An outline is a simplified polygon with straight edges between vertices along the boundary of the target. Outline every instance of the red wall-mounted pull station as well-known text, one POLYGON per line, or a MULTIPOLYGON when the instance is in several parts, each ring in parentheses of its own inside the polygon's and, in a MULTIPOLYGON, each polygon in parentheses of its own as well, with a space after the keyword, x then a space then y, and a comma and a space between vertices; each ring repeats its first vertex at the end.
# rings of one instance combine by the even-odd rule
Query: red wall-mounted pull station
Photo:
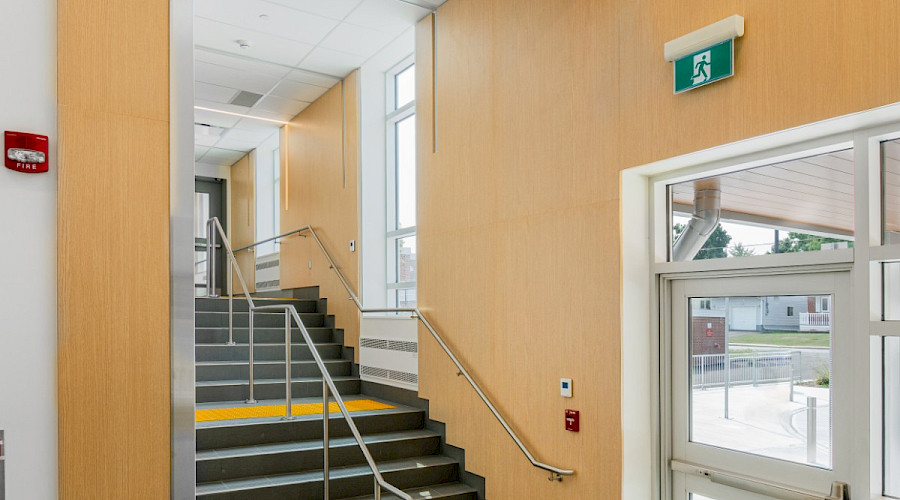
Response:
POLYGON ((4 158, 6 167, 12 170, 28 173, 42 173, 48 171, 48 137, 43 135, 6 131, 5 136, 4 158))
POLYGON ((565 429, 568 431, 579 432, 579 411, 575 410, 567 409, 565 412, 565 429))

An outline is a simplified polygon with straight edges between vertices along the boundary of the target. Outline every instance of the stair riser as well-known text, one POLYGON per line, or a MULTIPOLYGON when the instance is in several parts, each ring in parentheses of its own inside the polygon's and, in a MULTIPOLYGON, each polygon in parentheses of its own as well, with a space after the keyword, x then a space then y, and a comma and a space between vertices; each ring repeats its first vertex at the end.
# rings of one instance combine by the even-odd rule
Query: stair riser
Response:
MULTIPOLYGON (((228 340, 228 327, 220 328, 198 329, 195 336, 196 342, 201 344, 218 343, 225 344, 228 340)), ((268 328, 254 327, 254 342, 259 343, 284 343, 284 330, 283 325, 279 328, 268 328)), ((333 329, 321 327, 309 327, 308 330, 311 338, 315 343, 332 342, 334 338, 333 329)), ((249 343, 249 329, 245 328, 234 328, 234 341, 238 343, 249 343)), ((299 329, 294 326, 291 333, 292 343, 300 344, 304 341, 299 329)))
MULTIPOLYGON (((200 403, 234 401, 246 400, 249 396, 249 384, 236 386, 226 386, 196 387, 196 401, 200 403)), ((283 399, 285 395, 285 384, 281 383, 255 384, 254 396, 256 400, 277 399, 283 399)), ((292 382, 292 394, 294 398, 322 396, 322 384, 319 380, 315 382, 292 382)), ((359 394, 360 386, 359 380, 350 380, 346 381, 336 381, 335 384, 341 395, 348 395, 359 394)))
MULTIPOLYGON (((323 482, 319 482, 266 488, 265 487, 238 492, 197 496, 197 499, 236 500, 282 500, 287 498, 314 499, 320 499, 323 495, 323 482)), ((453 464, 418 468, 411 470, 383 473, 384 479, 389 483, 401 489, 428 485, 449 481, 455 481, 458 475, 458 466, 453 464)), ((371 494, 373 490, 374 481, 371 475, 334 479, 330 480, 330 494, 332 498, 341 498, 371 494)))
MULTIPOLYGON (((215 345, 211 346, 195 346, 195 358, 197 362, 208 361, 242 361, 247 362, 249 358, 249 346, 243 345, 234 346, 215 345)), ((254 345, 254 359, 268 361, 276 360, 281 361, 285 360, 284 346, 272 345, 254 345)), ((315 345, 322 359, 342 359, 342 346, 333 344, 315 345)), ((313 360, 309 347, 305 345, 293 345, 291 353, 292 360, 313 360)))
MULTIPOLYGON (((243 380, 249 378, 249 364, 244 365, 212 366, 196 366, 196 380, 201 381, 226 380, 243 380)), ((285 368, 283 364, 255 364, 254 372, 256 379, 274 379, 285 378, 285 368)), ((320 377, 320 371, 314 363, 294 363, 292 367, 292 377, 320 377)), ((351 376, 351 361, 331 362, 325 363, 328 372, 333 376, 351 376)))
MULTIPOLYGON (((317 312, 317 301, 311 300, 273 300, 255 300, 256 306, 265 305, 276 305, 290 304, 294 305, 298 312, 317 312)), ((195 300, 195 312, 228 312, 228 299, 209 299, 199 298, 195 300)), ((234 298, 232 307, 235 312, 248 312, 249 306, 245 298, 241 295, 234 298)))
MULTIPOLYGON (((204 450, 317 439, 322 438, 322 419, 287 421, 286 422, 244 425, 229 427, 200 427, 196 429, 197 450, 204 450)), ((405 412, 364 415, 352 413, 356 425, 363 435, 374 433, 419 429, 424 428, 424 412, 405 412)), ((343 418, 331 417, 329 424, 331 438, 350 436, 349 428, 343 418)))
MULTIPOLYGON (((199 312, 195 314, 195 327, 214 327, 227 328, 228 324, 228 314, 216 312, 199 312)), ((258 313, 254 315, 254 327, 263 327, 284 328, 285 318, 283 313, 258 313)), ((325 315, 316 313, 300 313, 301 320, 306 327, 321 327, 325 326, 325 315)), ((234 327, 248 327, 249 323, 249 313, 234 313, 234 327)))
MULTIPOLYGON (((306 470, 322 469, 323 455, 321 449, 232 458, 204 460, 197 462, 197 482, 208 482, 296 472, 306 470)), ((440 445, 438 437, 367 444, 370 452, 376 461, 390 460, 435 454, 439 453, 440 445)), ((329 451, 329 464, 334 467, 361 464, 365 463, 365 459, 359 447, 355 443, 351 446, 332 447, 329 451)))

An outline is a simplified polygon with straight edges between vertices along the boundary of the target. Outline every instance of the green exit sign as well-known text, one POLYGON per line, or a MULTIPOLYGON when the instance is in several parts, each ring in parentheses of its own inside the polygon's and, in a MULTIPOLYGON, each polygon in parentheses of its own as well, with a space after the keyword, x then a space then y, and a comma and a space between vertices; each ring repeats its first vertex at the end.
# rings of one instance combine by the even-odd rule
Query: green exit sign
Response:
POLYGON ((693 53, 674 61, 674 92, 677 94, 732 76, 734 72, 734 65, 733 38, 693 53))

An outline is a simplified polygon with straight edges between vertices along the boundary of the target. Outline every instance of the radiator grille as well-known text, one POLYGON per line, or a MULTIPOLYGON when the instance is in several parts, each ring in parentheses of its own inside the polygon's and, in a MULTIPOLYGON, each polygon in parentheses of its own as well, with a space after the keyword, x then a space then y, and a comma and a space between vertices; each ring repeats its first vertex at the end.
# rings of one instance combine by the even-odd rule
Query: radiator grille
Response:
POLYGON ((364 338, 360 340, 360 347, 389 350, 403 352, 414 353, 418 353, 418 345, 416 342, 391 340, 368 338, 364 338))
POLYGON ((418 376, 413 373, 392 370, 374 367, 365 365, 361 365, 360 369, 362 375, 364 375, 402 382, 413 384, 418 384, 418 376))

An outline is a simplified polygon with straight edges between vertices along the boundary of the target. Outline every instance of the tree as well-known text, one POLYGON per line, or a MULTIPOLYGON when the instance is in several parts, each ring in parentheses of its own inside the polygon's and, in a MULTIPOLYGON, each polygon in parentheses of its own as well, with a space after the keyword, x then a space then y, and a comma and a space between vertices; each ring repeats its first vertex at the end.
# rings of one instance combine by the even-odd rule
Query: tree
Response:
MULTIPOLYGON (((789 232, 787 238, 779 239, 777 253, 792 253, 814 251, 820 251, 823 243, 828 243, 847 242, 849 247, 853 247, 853 242, 837 238, 831 238, 795 232, 789 232)), ((771 251, 775 251, 774 244, 771 251)))
POLYGON ((744 247, 742 243, 737 243, 730 249, 728 251, 731 257, 744 257, 751 256, 755 255, 755 251, 752 249, 744 247))
MULTIPOLYGON (((722 227, 721 224, 717 224, 716 228, 692 260, 714 259, 727 257, 726 249, 732 238, 722 227)), ((684 230, 684 224, 675 224, 673 228, 676 239, 684 230)))

